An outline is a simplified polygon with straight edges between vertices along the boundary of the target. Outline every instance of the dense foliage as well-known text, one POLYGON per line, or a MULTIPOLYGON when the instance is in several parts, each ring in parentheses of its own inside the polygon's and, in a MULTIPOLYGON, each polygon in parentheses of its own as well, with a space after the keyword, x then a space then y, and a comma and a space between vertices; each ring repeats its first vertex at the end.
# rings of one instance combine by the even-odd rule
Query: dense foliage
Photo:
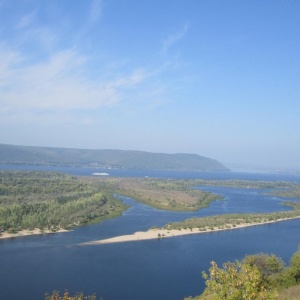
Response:
POLYGON ((64 174, 48 172, 25 171, 0 171, 0 227, 3 231, 8 230, 12 232, 24 229, 36 228, 45 229, 53 229, 71 227, 96 221, 119 214, 125 206, 107 193, 102 192, 97 186, 74 177, 64 174))
MULTIPOLYGON (((204 272, 201 274, 205 280, 206 288, 202 295, 198 297, 187 299, 202 300, 261 300, 282 299, 281 295, 285 295, 288 288, 297 286, 300 282, 300 248, 292 257, 288 266, 285 266, 283 260, 273 254, 269 255, 265 254, 250 255, 245 257, 242 261, 228 262, 223 264, 223 268, 219 267, 215 261, 211 262, 211 267, 208 273, 204 272)), ((293 297, 283 299, 298 299, 293 297)), ((299 291, 299 287, 297 287, 296 291, 299 291)))
POLYGON ((223 264, 223 269, 218 267, 215 262, 210 263, 212 266, 209 271, 209 274, 203 273, 203 278, 206 279, 206 294, 213 294, 215 300, 243 300, 241 299, 250 300, 267 300, 276 299, 277 294, 275 289, 269 287, 264 281, 261 273, 255 264, 252 266, 248 264, 237 261, 236 262, 223 264))

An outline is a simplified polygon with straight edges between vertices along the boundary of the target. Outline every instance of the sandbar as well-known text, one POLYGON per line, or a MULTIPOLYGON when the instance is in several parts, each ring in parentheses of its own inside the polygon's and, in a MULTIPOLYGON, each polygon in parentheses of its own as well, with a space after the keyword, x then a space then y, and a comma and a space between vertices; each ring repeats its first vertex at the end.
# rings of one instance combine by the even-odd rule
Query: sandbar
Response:
POLYGON ((22 230, 15 233, 12 233, 4 232, 1 234, 0 235, 0 239, 15 238, 19 237, 35 235, 48 234, 59 233, 64 232, 68 232, 68 230, 63 229, 59 229, 55 231, 49 230, 41 230, 37 228, 30 230, 22 230))
POLYGON ((300 216, 290 218, 284 218, 272 221, 251 223, 247 223, 235 225, 229 224, 225 224, 224 228, 220 228, 216 227, 212 229, 213 228, 208 228, 205 230, 199 230, 199 228, 187 229, 169 229, 171 230, 165 229, 151 229, 147 231, 141 232, 143 231, 136 232, 132 234, 113 237, 111 238, 93 241, 82 243, 79 245, 91 245, 108 244, 115 243, 130 242, 147 240, 156 239, 160 240, 161 239, 192 234, 196 234, 216 232, 221 231, 238 229, 247 227, 267 224, 274 223, 282 221, 300 218, 300 216))

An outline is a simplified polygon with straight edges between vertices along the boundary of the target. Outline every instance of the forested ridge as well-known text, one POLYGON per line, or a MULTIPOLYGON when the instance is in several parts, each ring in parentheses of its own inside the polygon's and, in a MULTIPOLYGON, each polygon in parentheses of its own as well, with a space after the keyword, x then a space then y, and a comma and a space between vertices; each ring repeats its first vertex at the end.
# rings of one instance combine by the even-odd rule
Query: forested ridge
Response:
POLYGON ((5 164, 32 165, 70 166, 87 167, 115 168, 122 169, 168 170, 203 171, 229 171, 224 165, 213 159, 194 154, 177 153, 177 154, 158 153, 130 150, 102 149, 76 149, 66 148, 44 147, 21 146, 15 145, 0 144, 0 163, 5 164))
POLYGON ((83 181, 75 177, 60 173, 29 171, 0 171, 0 227, 3 232, 7 230, 13 232, 25 229, 35 228, 55 230, 59 228, 68 228, 93 222, 120 214, 125 207, 122 203, 113 198, 109 193, 101 191, 97 186, 91 183, 83 181))

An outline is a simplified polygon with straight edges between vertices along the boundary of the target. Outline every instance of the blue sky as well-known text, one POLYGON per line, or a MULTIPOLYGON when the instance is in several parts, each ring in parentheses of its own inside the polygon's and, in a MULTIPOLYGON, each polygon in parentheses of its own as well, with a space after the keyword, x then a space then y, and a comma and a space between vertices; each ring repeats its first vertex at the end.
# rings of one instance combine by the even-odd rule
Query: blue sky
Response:
POLYGON ((87 0, 83 1, 65 0, 40 1, 36 0, 1 0, 0 8, 0 143, 26 145, 102 149, 127 149, 169 153, 194 153, 216 159, 228 166, 246 166, 300 169, 300 0, 191 0, 187 1, 177 0, 87 0))

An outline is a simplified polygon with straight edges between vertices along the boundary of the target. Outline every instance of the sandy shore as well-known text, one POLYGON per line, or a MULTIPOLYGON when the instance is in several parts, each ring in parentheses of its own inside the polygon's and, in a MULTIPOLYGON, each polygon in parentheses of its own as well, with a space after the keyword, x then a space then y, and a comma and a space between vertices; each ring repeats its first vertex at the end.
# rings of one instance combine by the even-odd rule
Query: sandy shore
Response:
POLYGON ((56 231, 46 230, 42 231, 39 229, 36 228, 32 230, 23 230, 13 234, 5 232, 0 235, 0 239, 14 238, 18 237, 34 235, 49 234, 57 233, 62 232, 68 232, 68 230, 62 229, 60 229, 56 231))
POLYGON ((126 242, 140 241, 154 239, 160 239, 173 237, 191 234, 197 234, 213 232, 238 229, 253 226, 268 224, 298 218, 300 218, 300 217, 291 218, 279 219, 275 221, 271 221, 258 223, 250 223, 237 225, 225 224, 226 228, 222 228, 206 229, 205 231, 201 231, 197 228, 192 229, 171 230, 163 229, 151 229, 145 232, 135 232, 134 234, 118 236, 107 239, 100 240, 83 243, 80 245, 94 245, 115 243, 126 242))

